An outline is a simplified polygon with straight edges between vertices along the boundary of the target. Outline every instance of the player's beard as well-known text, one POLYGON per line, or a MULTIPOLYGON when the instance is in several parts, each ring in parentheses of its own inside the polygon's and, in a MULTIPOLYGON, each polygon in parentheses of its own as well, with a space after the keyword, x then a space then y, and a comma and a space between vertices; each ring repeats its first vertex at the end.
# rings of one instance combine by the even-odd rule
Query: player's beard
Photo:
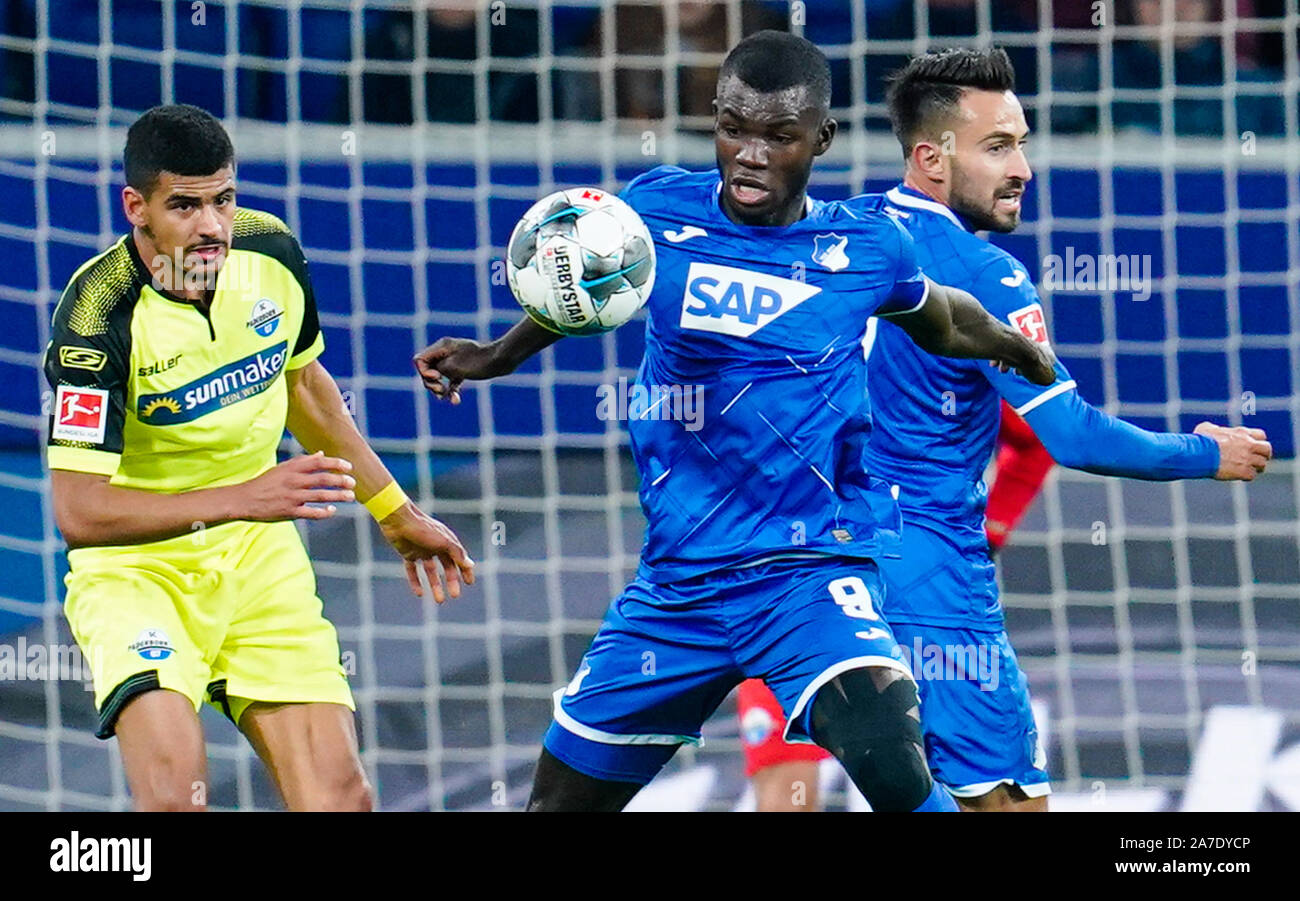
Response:
POLYGON ((984 197, 976 199, 970 184, 954 161, 948 206, 971 223, 975 230, 1010 233, 1019 226, 1021 217, 1019 208, 1010 214, 999 215, 995 210, 998 199, 1009 189, 1018 188, 1023 191, 1023 183, 1014 178, 999 185, 997 189, 984 197))
POLYGON ((196 262, 186 268, 185 276, 187 286, 209 291, 215 290, 218 277, 228 257, 229 247, 225 241, 209 240, 184 248, 183 257, 187 262, 191 255, 198 247, 219 244, 222 248, 222 256, 217 260, 209 262, 199 257, 196 262))

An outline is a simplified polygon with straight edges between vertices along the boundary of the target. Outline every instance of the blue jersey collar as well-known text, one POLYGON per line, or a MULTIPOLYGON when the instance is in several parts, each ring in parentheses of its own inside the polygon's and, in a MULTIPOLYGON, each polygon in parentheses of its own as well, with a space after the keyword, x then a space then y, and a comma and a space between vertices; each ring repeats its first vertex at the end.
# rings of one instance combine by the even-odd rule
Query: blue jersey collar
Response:
POLYGON ((914 209, 921 209, 945 217, 958 227, 967 232, 973 231, 958 214, 949 207, 904 184, 900 184, 885 193, 890 202, 898 206, 914 209))

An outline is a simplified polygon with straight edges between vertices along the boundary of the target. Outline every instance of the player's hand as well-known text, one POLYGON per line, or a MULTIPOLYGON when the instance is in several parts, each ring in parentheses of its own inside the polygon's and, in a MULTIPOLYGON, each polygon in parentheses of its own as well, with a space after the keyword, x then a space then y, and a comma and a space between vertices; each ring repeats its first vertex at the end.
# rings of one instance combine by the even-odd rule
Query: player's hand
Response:
POLYGON ((327 519, 336 513, 335 503, 354 501, 355 480, 349 474, 353 466, 346 460, 326 456, 321 452, 291 458, 255 478, 234 487, 238 494, 239 518, 252 521, 271 522, 295 519, 327 519), (308 504, 328 504, 324 507, 313 507, 308 504))
POLYGON ((1034 385, 1045 386, 1052 384, 1056 379, 1054 356, 1046 346, 1030 339, 1015 330, 1008 329, 1012 343, 1001 359, 990 360, 990 364, 1005 373, 1014 369, 1034 385))
POLYGON ((378 523, 387 542, 405 559, 408 581, 414 594, 419 597, 424 593, 417 573, 421 567, 425 572, 436 603, 442 604, 448 595, 453 598, 459 598, 462 580, 467 585, 474 583, 474 563, 453 531, 443 523, 427 515, 410 501, 378 523), (446 573, 446 591, 444 595, 442 572, 446 573))
POLYGON ((507 373, 498 361, 494 345, 481 343, 470 339, 444 337, 414 356, 414 365, 425 387, 437 398, 448 400, 453 404, 460 403, 459 387, 464 380, 480 380, 493 378, 507 373))
POLYGON ((1201 422, 1194 430, 1195 434, 1211 437, 1218 443, 1220 454, 1220 465, 1214 479, 1226 481, 1231 480, 1252 481, 1257 474, 1264 472, 1268 461, 1272 456, 1272 448, 1266 437, 1264 430, 1256 428, 1220 426, 1209 422, 1201 422))

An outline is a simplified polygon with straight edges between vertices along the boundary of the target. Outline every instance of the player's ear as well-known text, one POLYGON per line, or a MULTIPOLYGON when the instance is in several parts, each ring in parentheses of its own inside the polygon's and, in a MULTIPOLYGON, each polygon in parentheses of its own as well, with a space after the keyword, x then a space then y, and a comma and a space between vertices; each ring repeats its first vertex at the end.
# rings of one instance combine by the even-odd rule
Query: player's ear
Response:
POLYGON ((933 181, 942 182, 946 180, 947 168, 947 162, 940 146, 928 141, 918 141, 911 151, 910 158, 912 165, 922 174, 933 181))
POLYGON ((147 205, 147 198, 134 187, 128 185, 123 189, 122 196, 123 210, 126 218, 132 226, 141 227, 147 225, 147 219, 145 212, 147 205))
POLYGON ((821 126, 819 130, 816 143, 814 149, 814 155, 819 156, 825 153, 829 148, 837 132, 838 126, 837 120, 828 116, 821 126))

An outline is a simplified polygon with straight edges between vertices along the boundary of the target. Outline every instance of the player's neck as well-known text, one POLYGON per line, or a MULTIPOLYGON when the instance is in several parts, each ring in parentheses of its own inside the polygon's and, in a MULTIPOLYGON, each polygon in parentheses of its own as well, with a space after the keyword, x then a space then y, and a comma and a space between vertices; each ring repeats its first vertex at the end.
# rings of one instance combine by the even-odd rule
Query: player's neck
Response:
POLYGON ((904 176, 903 185, 946 207, 949 207, 947 196, 940 186, 923 178, 917 176, 914 172, 908 171, 904 176))
POLYGON ((214 292, 210 289, 200 286, 186 285, 184 278, 177 275, 176 261, 159 252, 153 241, 138 227, 133 227, 131 238, 139 258, 150 274, 153 288, 172 300, 189 302, 205 309, 209 306, 214 292))

